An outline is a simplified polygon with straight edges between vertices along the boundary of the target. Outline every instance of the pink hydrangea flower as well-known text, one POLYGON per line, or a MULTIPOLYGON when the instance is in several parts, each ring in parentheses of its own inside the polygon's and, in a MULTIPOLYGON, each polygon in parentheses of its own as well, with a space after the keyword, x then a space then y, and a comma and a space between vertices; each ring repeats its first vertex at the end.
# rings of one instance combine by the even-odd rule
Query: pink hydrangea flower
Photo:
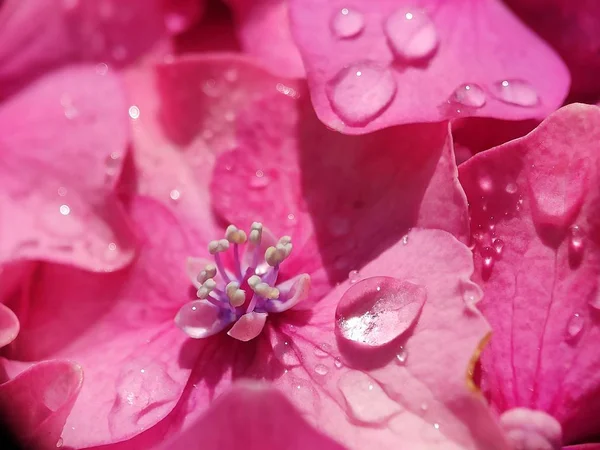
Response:
POLYGON ((494 334, 481 359, 481 386, 494 408, 499 412, 510 437, 527 448, 560 448, 561 443, 599 442, 598 356, 597 343, 600 330, 600 303, 598 299, 598 178, 598 141, 600 137, 600 111, 599 107, 576 104, 561 108, 527 136, 476 155, 461 166, 460 177, 471 206, 471 226, 475 247, 476 279, 486 291, 480 307, 492 326, 494 334), (546 446, 535 447, 532 443, 540 441, 546 446))

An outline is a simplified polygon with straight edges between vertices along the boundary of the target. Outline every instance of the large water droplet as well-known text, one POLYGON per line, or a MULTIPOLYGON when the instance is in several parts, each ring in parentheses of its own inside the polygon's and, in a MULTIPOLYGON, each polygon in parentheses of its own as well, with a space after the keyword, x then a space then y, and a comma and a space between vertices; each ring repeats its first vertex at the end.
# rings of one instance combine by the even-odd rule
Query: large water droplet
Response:
POLYGON ((567 324, 567 340, 575 340, 579 336, 583 329, 585 324, 584 319, 578 312, 572 315, 567 324))
POLYGON ((389 277, 371 277, 363 280, 351 286, 343 295, 336 309, 336 334, 354 343, 375 347, 386 345, 407 331, 418 319, 426 298, 426 291, 424 287, 407 281, 402 281, 389 277))
POLYGON ((373 379, 364 373, 359 371, 352 371, 344 374, 338 381, 338 387, 346 401, 348 415, 359 422, 381 424, 402 410, 399 404, 393 401, 373 379))
POLYGON ((343 8, 340 10, 335 12, 332 18, 330 26, 333 33, 336 37, 343 39, 355 37, 359 35, 364 28, 364 18, 362 14, 354 9, 343 8))
POLYGON ((171 189, 169 196, 172 201, 176 203, 180 200, 181 196, 181 192, 177 189, 173 189, 172 191, 171 189))
POLYGON ((438 46, 439 42, 437 31, 434 24, 426 13, 413 8, 400 8, 393 13, 384 23, 384 31, 393 50, 398 56, 407 61, 416 61, 431 57, 438 46))
POLYGON ((333 109, 345 123, 358 126, 366 124, 381 114, 391 103, 395 95, 397 87, 393 73, 389 69, 370 62, 355 64, 341 70, 327 85, 327 93, 333 109))
POLYGON ((492 85, 492 94, 498 99, 506 103, 513 105, 525 107, 531 107, 536 106, 539 102, 539 97, 537 93, 527 81, 516 79, 511 80, 503 80, 492 85))
POLYGON ((449 100, 453 103, 457 103, 472 108, 480 108, 484 106, 486 102, 486 95, 482 88, 479 85, 472 83, 461 85, 454 91, 449 100))

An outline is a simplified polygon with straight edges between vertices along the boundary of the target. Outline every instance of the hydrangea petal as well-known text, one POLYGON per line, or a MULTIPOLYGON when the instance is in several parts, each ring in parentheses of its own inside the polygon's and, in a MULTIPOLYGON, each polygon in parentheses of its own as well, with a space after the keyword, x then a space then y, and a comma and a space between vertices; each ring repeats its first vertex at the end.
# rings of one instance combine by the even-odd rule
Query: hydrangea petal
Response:
POLYGON ((307 298, 310 294, 311 282, 311 277, 307 274, 300 274, 276 286, 281 293, 280 298, 282 300, 274 300, 267 302, 265 306, 268 312, 282 312, 292 308, 307 298))
POLYGON ((119 173, 128 137, 124 93, 117 77, 110 74, 98 74, 93 67, 83 66, 63 69, 44 76, 2 104, 0 108, 0 156, 0 184, 0 262, 23 258, 47 260, 76 265, 93 271, 106 271, 120 268, 133 258, 135 242, 124 212, 113 191, 114 182, 119 173))
POLYGON ((237 320, 227 334, 236 339, 245 342, 252 340, 260 334, 265 325, 268 314, 266 313, 251 312, 244 314, 241 318, 237 320))
MULTIPOLYGON (((328 2, 317 0, 290 0, 292 31, 304 60, 314 107, 320 119, 328 126, 349 134, 360 134, 402 123, 431 122, 462 115, 473 115, 511 120, 542 118, 562 104, 569 87, 569 74, 563 62, 540 38, 527 28, 498 0, 487 0, 474 3, 470 0, 441 3, 433 0, 419 2, 380 0, 368 2, 339 0, 328 2), (431 34, 437 35, 437 39, 416 34, 403 37, 405 47, 411 43, 432 47, 432 51, 412 62, 396 57, 397 47, 392 44, 394 36, 386 32, 384 23, 399 14, 404 22, 417 21, 417 17, 425 17, 431 34), (341 38, 332 29, 332 21, 336 15, 348 16, 355 13, 364 16, 364 29, 356 36, 341 38), (464 85, 479 92, 475 100, 465 100, 464 85)), ((404 27, 392 24, 395 34, 404 27)), ((425 29, 417 27, 415 33, 425 29)))
POLYGON ((51 449, 62 445, 61 436, 65 422, 71 410, 81 388, 83 380, 83 372, 80 366, 71 362, 58 360, 53 360, 35 364, 12 379, 0 385, 0 410, 3 420, 7 421, 17 436, 28 448, 51 449))
POLYGON ((600 107, 575 104, 559 109, 529 135, 476 155, 461 166, 460 177, 471 206, 477 280, 482 283, 486 293, 481 308, 495 332, 482 357, 482 386, 496 409, 503 411, 516 407, 524 407, 541 410, 556 418, 563 426, 564 442, 582 441, 596 433, 599 427, 598 392, 599 377, 597 367, 600 362, 595 344, 600 335, 598 316, 598 275, 600 268, 597 237, 600 198, 595 188, 600 174, 597 142, 600 138, 600 107))
POLYGON ((113 443, 129 438, 154 425, 167 415, 178 402, 202 343, 191 346, 186 335, 173 324, 173 319, 181 304, 192 299, 191 286, 183 268, 188 252, 198 243, 176 221, 166 208, 151 199, 137 198, 131 203, 131 213, 141 240, 142 250, 134 266, 126 270, 110 274, 95 274, 55 265, 44 265, 36 273, 36 281, 29 295, 29 313, 19 335, 9 348, 11 358, 27 361, 56 357, 68 358, 78 362, 86 373, 86 379, 63 433, 64 444, 78 448, 113 443))

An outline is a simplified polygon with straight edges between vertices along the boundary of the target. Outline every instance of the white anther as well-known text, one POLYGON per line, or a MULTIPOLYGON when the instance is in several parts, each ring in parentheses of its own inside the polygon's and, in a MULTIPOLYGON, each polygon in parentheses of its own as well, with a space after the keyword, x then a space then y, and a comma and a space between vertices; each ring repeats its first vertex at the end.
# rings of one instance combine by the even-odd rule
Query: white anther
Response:
POLYGON ((290 244, 292 240, 290 236, 283 236, 279 239, 278 243, 283 245, 290 244))
POLYGON ((230 282, 226 287, 226 293, 230 301, 230 304, 235 307, 238 307, 243 305, 245 301, 245 292, 239 288, 239 283, 235 282, 230 282))
POLYGON ((204 284, 198 289, 197 293, 197 297, 201 299, 206 299, 209 295, 216 287, 216 283, 213 279, 209 279, 204 282, 204 284))
POLYGON ((271 299, 275 299, 279 297, 279 289, 272 287, 268 284, 263 282, 259 276, 253 275, 248 279, 248 283, 252 290, 257 294, 265 298, 271 299))
POLYGON ((253 222, 251 226, 251 230, 248 237, 249 240, 252 244, 259 245, 261 241, 262 235, 262 230, 263 228, 261 223, 257 222, 253 222))
POLYGON ((293 246, 291 242, 282 243, 281 241, 277 244, 276 248, 284 253, 286 259, 289 256, 292 250, 293 246))
POLYGON ((202 284, 203 283, 209 279, 213 278, 216 276, 217 270, 216 266, 212 264, 209 264, 205 266, 205 268, 198 274, 197 278, 198 282, 202 284))
POLYGON ((227 241, 231 243, 242 244, 246 242, 247 238, 246 234, 243 230, 239 230, 235 225, 229 225, 226 230, 225 235, 227 241))
POLYGON ((229 247, 229 241, 226 239, 221 239, 219 240, 214 240, 209 243, 208 248, 209 253, 213 255, 217 253, 226 251, 229 247))
POLYGON ((254 289, 254 287, 260 283, 262 281, 260 277, 256 275, 251 275, 253 276, 249 277, 248 282, 249 286, 254 289))
POLYGON ((268 265, 274 267, 280 264, 288 257, 291 252, 292 248, 292 243, 283 244, 279 243, 274 247, 272 246, 268 248, 265 253, 265 259, 268 265))

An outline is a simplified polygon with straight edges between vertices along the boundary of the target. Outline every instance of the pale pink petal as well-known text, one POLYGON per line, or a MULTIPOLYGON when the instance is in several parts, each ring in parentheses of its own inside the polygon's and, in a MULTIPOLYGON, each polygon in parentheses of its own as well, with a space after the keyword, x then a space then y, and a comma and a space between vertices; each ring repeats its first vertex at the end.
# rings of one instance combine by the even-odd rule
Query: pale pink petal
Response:
POLYGON ((253 339, 259 335, 263 329, 268 315, 267 313, 252 312, 243 315, 240 319, 237 320, 227 334, 236 339, 245 342, 253 339))
POLYGON ((205 300, 196 300, 183 305, 175 317, 175 323, 189 336, 196 339, 205 338, 213 335, 221 331, 236 319, 229 315, 221 317, 221 310, 214 305, 205 300))
POLYGON ((300 54, 292 37, 290 29, 288 8, 289 0, 260 0, 256 1, 236 0, 227 0, 233 11, 237 27, 237 33, 242 47, 245 52, 257 58, 266 69, 275 74, 292 78, 304 78, 306 74, 300 54))
POLYGON ((66 361, 55 360, 38 363, 21 373, 14 378, 0 385, 0 410, 3 420, 7 421, 17 436, 21 440, 30 448, 45 450, 52 449, 62 445, 61 433, 66 420, 81 389, 84 375, 82 369, 79 365, 66 361))
POLYGON ((600 196, 596 187, 600 178, 598 143, 600 139, 600 107, 573 104, 560 109, 527 136, 478 154, 461 166, 461 180, 470 202, 477 280, 483 284, 485 295, 480 307, 492 326, 494 334, 482 357, 482 386, 494 408, 502 412, 518 406, 541 410, 556 418, 562 425, 565 443, 583 441, 599 430, 600 407, 598 386, 600 378, 597 342, 600 337, 598 282, 600 270, 600 254, 598 243, 600 196))
POLYGON ((290 0, 291 27, 306 67, 312 100, 319 118, 328 126, 349 134, 360 134, 402 123, 431 122, 453 117, 468 115, 514 120, 532 118, 542 118, 562 104, 569 87, 569 73, 560 58, 536 35, 522 24, 499 0, 439 2, 435 0, 425 0, 417 4, 404 0, 345 1, 290 0))
POLYGON ((117 77, 110 74, 98 74, 93 67, 83 66, 63 69, 46 75, 0 105, 0 184, 0 261, 19 259, 40 259, 75 265, 94 271, 107 271, 121 267, 130 261, 134 254, 134 239, 124 212, 113 191, 114 182, 119 173, 128 138, 127 109, 122 88, 117 77))
POLYGON ((545 413, 540 411, 530 410, 526 408, 516 408, 504 412, 500 418, 500 423, 508 438, 516 449, 523 450, 560 450, 562 446, 562 434, 561 425, 552 417, 545 413))
POLYGON ((187 257, 185 265, 186 272, 190 281, 195 288, 198 289, 203 285, 198 280, 198 276, 201 271, 205 269, 206 265, 215 263, 212 260, 204 258, 194 257, 187 257))
POLYGON ((188 429, 158 448, 166 450, 235 450, 241 448, 248 450, 302 450, 310 448, 321 450, 343 450, 343 447, 324 436, 308 424, 286 397, 276 390, 260 384, 245 382, 237 385, 217 399, 211 408, 188 429), (225 433, 224 430, 233 430, 225 433))
POLYGON ((169 413, 178 402, 203 343, 191 340, 172 322, 178 309, 195 297, 192 286, 186 275, 184 265, 187 256, 197 243, 166 209, 151 199, 135 198, 131 205, 131 213, 141 241, 141 252, 133 267, 110 274, 95 274, 57 265, 44 265, 35 272, 36 282, 28 295, 29 311, 16 340, 8 347, 10 358, 27 361, 58 357, 68 358, 80 364, 85 372, 86 380, 67 422, 63 436, 65 446, 78 448, 117 442, 129 438, 154 425, 169 413))
POLYGON ((12 310, 5 306, 4 304, 0 303, 0 348, 5 346, 12 342, 16 337, 19 331, 19 323, 18 319, 12 310))
POLYGON ((292 308, 307 298, 310 294, 311 282, 311 277, 307 274, 301 274, 291 278, 283 283, 276 285, 280 293, 280 298, 266 303, 267 311, 275 313, 282 312, 292 308))

